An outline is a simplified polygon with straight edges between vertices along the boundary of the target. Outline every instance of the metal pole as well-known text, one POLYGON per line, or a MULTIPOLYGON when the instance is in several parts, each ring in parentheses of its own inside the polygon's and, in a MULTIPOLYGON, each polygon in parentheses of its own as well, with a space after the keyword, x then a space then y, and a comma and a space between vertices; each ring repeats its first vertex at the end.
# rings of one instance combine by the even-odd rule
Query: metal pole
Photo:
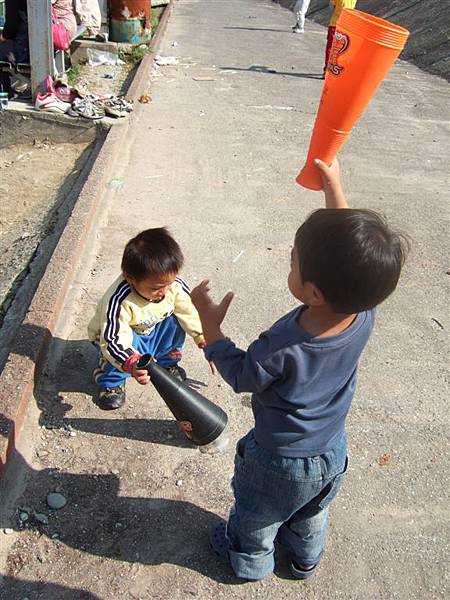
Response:
POLYGON ((31 84, 33 101, 39 91, 45 90, 45 81, 48 75, 53 75, 54 69, 54 57, 52 31, 51 16, 51 0, 27 0, 30 59, 31 69, 31 84))

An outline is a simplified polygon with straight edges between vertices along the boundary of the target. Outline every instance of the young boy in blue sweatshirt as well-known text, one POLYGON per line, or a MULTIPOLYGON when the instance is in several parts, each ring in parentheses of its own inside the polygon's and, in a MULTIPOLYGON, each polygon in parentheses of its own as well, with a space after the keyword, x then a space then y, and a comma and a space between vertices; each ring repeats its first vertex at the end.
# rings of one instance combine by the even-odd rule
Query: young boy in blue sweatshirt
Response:
POLYGON ((220 329, 233 296, 230 291, 219 304, 214 304, 208 294, 208 280, 204 281, 192 291, 191 298, 199 313, 206 342, 205 356, 214 362, 222 376, 236 392, 252 392, 252 406, 255 422, 254 428, 238 442, 232 486, 235 500, 227 523, 221 522, 211 530, 210 543, 216 552, 228 560, 238 577, 257 581, 269 575, 274 569, 274 540, 289 552, 293 577, 304 579, 313 575, 323 555, 329 507, 339 490, 347 467, 347 451, 345 421, 355 391, 357 364, 373 328, 375 307, 393 292, 397 284, 407 251, 407 243, 403 237, 389 229, 382 217, 373 211, 349 209, 341 187, 338 163, 334 162, 331 167, 316 161, 322 176, 326 207, 311 214, 296 233, 288 281, 289 291, 302 303, 279 320, 243 352, 220 329))

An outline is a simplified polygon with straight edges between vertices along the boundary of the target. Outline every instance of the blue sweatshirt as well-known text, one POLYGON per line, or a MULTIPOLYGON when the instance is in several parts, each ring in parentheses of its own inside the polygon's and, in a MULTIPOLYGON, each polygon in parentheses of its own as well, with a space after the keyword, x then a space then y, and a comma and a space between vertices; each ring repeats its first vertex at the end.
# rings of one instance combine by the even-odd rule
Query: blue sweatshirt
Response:
POLYGON ((374 321, 374 310, 358 313, 352 324, 340 334, 332 337, 314 337, 298 325, 298 319, 305 306, 300 306, 280 319, 249 346, 247 352, 239 350, 229 338, 208 345, 205 350, 206 358, 213 361, 223 378, 237 392, 252 392, 252 407, 255 420, 254 435, 258 444, 275 454, 294 458, 320 455, 333 448, 345 432, 345 421, 355 390, 358 360, 370 336, 374 321))

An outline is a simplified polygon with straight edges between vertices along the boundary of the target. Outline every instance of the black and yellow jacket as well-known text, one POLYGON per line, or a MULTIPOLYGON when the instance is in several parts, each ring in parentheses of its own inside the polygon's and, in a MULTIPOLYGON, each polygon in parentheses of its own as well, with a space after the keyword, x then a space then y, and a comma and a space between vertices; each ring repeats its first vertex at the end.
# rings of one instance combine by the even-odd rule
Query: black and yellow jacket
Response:
POLYGON ((138 352, 133 348, 133 331, 139 335, 149 335, 158 323, 172 315, 177 318, 183 330, 192 337, 197 345, 205 344, 198 312, 191 302, 189 286, 178 276, 160 302, 150 302, 135 292, 131 285, 121 275, 108 289, 98 304, 96 311, 88 326, 88 334, 90 340, 99 344, 103 356, 112 364, 123 371, 125 363, 138 352))

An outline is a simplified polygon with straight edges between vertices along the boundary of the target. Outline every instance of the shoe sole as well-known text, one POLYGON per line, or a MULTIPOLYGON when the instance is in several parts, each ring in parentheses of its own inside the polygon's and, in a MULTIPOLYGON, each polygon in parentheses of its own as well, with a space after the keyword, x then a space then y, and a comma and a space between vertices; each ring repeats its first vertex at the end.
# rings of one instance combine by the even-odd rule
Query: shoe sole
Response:
POLYGON ((314 576, 317 568, 317 564, 311 569, 306 571, 300 570, 295 567, 291 561, 290 567, 290 570, 292 575, 295 579, 302 580, 306 580, 314 576))
POLYGON ((98 407, 102 410, 108 411, 109 410, 115 410, 121 408, 124 404, 125 402, 120 403, 122 404, 114 405, 105 405, 100 403, 102 402, 97 401, 96 403, 98 407))
POLYGON ((68 109, 64 110, 54 106, 46 107, 47 106, 43 106, 37 108, 38 111, 47 112, 53 112, 61 114, 66 114, 68 109))

